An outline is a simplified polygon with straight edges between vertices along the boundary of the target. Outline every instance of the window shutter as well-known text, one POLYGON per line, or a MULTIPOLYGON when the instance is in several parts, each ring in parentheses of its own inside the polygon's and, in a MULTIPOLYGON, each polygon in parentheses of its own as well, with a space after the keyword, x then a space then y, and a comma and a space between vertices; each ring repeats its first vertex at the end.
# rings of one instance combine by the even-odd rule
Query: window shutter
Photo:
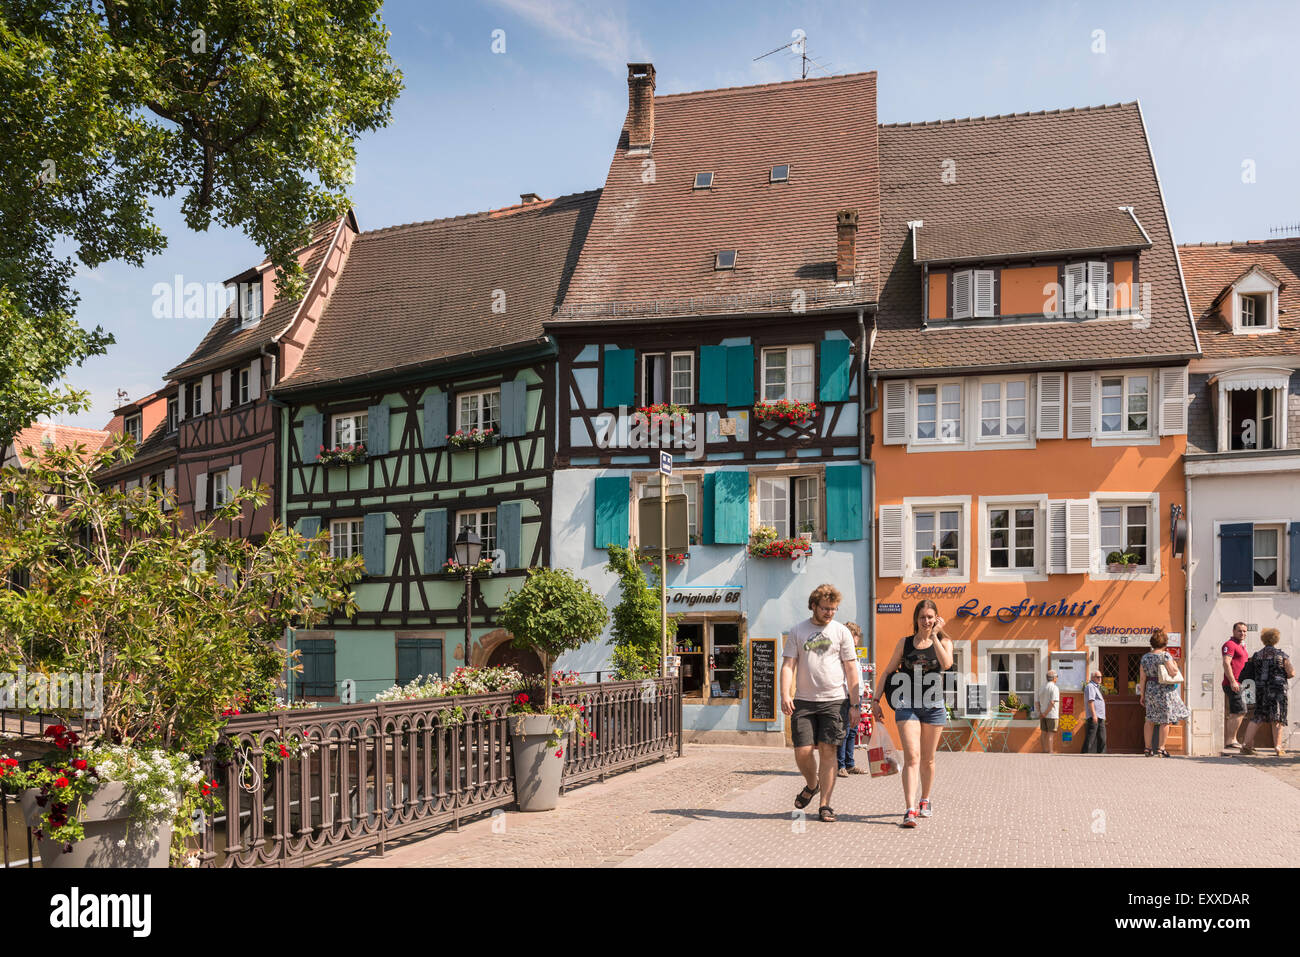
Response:
POLYGON ((441 571, 443 566, 450 556, 447 542, 448 538, 447 509, 425 510, 424 517, 424 553, 423 572, 425 576, 433 575, 441 571))
POLYGON ((908 380, 886 380, 883 384, 883 444, 905 444, 910 438, 908 426, 908 402, 909 384, 908 380))
POLYGON ((366 574, 383 576, 386 572, 386 527, 387 513, 383 512, 367 513, 364 518, 363 541, 363 551, 366 574))
POLYGON ((1292 522, 1289 527, 1288 583, 1289 590, 1294 593, 1300 592, 1300 522, 1292 522))
POLYGON ((753 366, 754 362, 754 350, 752 345, 727 346, 727 403, 732 408, 750 408, 755 402, 753 366))
POLYGON ((261 394, 261 356, 254 358, 249 366, 249 396, 250 400, 256 400, 260 398, 261 394))
POLYGON ((205 415, 211 412, 212 406, 212 375, 208 374, 203 377, 202 383, 201 402, 201 414, 205 415))
POLYGON ((843 541, 860 540, 863 536, 862 491, 862 465, 856 464, 826 465, 826 493, 827 539, 831 541, 843 541))
POLYGON ((505 552, 505 564, 507 569, 514 569, 524 567, 521 557, 522 553, 522 537, 521 506, 520 502, 503 502, 497 506, 496 525, 496 538, 498 547, 505 552))
POLYGON ((1220 592, 1253 592, 1253 523, 1238 523, 1220 525, 1220 592))
POLYGON ((820 344, 819 401, 848 401, 851 364, 851 343, 846 339, 822 340, 820 344))
POLYGON ((1089 311, 1105 311, 1109 306, 1107 292, 1107 263, 1100 261, 1089 261, 1087 266, 1088 300, 1087 304, 1089 311))
MULTIPOLYGON (((298 520, 295 526, 296 531, 302 536, 309 541, 315 538, 320 532, 321 520, 319 516, 304 516, 298 520)), ((306 556, 306 548, 302 553, 306 556)))
POLYGON ((1064 373, 1040 373, 1038 377, 1037 416, 1036 437, 1042 439, 1058 439, 1064 437, 1064 423, 1065 377, 1064 373))
POLYGON ((1086 309, 1087 285, 1087 263, 1074 263, 1066 266, 1064 270, 1065 286, 1064 293, 1063 312, 1066 317, 1075 316, 1086 309))
POLYGON ((527 385, 524 381, 518 379, 510 381, 503 381, 501 388, 501 434, 505 437, 514 437, 523 436, 527 431, 526 417, 527 403, 527 385))
POLYGON ((972 271, 955 272, 952 277, 953 301, 953 319, 971 318, 972 310, 972 271))
POLYGON ((323 415, 319 413, 303 415, 303 438, 301 452, 301 459, 304 464, 315 463, 318 459, 319 450, 323 442, 323 415))
POLYGON ((1085 574, 1091 572, 1090 520, 1091 512, 1089 499, 1066 500, 1066 543, 1067 549, 1066 572, 1073 574, 1085 574))
POLYGON ((425 398, 423 413, 423 443, 425 448, 443 448, 447 445, 448 423, 448 394, 439 392, 429 392, 425 398))
POLYGON ((994 292, 995 272, 991 270, 975 270, 973 274, 974 280, 974 289, 973 293, 975 317, 992 317, 994 313, 994 292))
POLYGON ((390 417, 390 411, 386 404, 381 403, 367 408, 367 455, 384 455, 389 453, 390 433, 389 423, 390 417))
POLYGON ((701 543, 707 545, 715 544, 714 518, 715 484, 715 473, 709 472, 702 476, 699 503, 699 522, 701 543))
POLYGON ((335 673, 335 640, 312 639, 298 643, 297 647, 303 667, 301 694, 305 696, 320 697, 333 697, 337 692, 335 673))
POLYGON ((221 408, 223 411, 229 409, 232 403, 232 370, 227 369, 222 372, 222 389, 221 408))
MULTIPOLYGON (((164 470, 163 492, 170 492, 174 493, 175 487, 175 467, 164 470)), ((162 507, 164 511, 170 510, 172 506, 168 498, 164 496, 162 507)))
POLYGON ((233 495, 241 487, 242 479, 242 464, 231 465, 228 471, 228 495, 233 495))
POLYGON ((189 392, 191 386, 184 384, 178 385, 178 403, 177 422, 184 420, 187 414, 188 400, 189 392))
POLYGON ((635 350, 629 349, 608 348, 604 350, 603 361, 604 382, 602 406, 607 408, 630 407, 635 404, 635 350))
POLYGON ((904 570, 904 507, 900 505, 881 505, 879 511, 879 538, 878 555, 879 577, 902 577, 904 570))
POLYGON ((1187 424, 1188 367, 1180 368, 1163 368, 1159 370, 1160 406, 1160 420, 1159 435, 1187 434, 1187 424))
POLYGON ((208 473, 204 472, 198 474, 195 481, 194 511, 196 515, 207 510, 207 497, 208 473))
POLYGON ((727 402, 727 346, 700 346, 699 402, 706 405, 723 404, 727 402))
POLYGON ((722 471, 715 473, 714 494, 714 538, 718 544, 746 544, 749 537, 749 473, 744 470, 722 471))
POLYGON ((1048 574, 1068 573, 1067 500, 1050 500, 1048 504, 1047 520, 1048 532, 1048 574))
POLYGON ((1089 372, 1069 374, 1069 419, 1068 434, 1070 438, 1090 438, 1092 434, 1093 410, 1093 374, 1089 372))
POLYGON ((628 476, 602 476, 596 478, 594 487, 595 503, 595 548, 607 548, 611 543, 627 548, 629 541, 629 523, 631 484, 628 476))

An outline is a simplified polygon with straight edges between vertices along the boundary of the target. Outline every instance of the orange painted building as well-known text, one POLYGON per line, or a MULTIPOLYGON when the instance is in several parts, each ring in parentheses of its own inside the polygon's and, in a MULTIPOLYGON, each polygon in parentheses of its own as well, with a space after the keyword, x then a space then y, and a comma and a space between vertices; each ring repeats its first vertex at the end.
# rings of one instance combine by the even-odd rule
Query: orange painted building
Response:
MULTIPOLYGON (((1061 706, 1057 750, 1080 751, 1084 737, 1084 686, 1092 669, 1101 669, 1107 694, 1108 751, 1141 751, 1143 714, 1136 697, 1138 669, 1152 627, 1163 626, 1177 643, 1186 632, 1185 559, 1172 551, 1171 506, 1184 508, 1188 362, 1199 352, 1155 169, 1137 104, 1092 109, 881 127, 882 288, 870 361, 876 399, 867 419, 873 460, 876 555, 873 632, 876 667, 880 669, 912 629, 912 611, 921 598, 933 598, 955 643, 956 673, 947 677, 944 698, 955 718, 950 744, 962 748, 975 727, 986 744, 1033 751, 1042 745, 1037 717, 997 718, 1010 692, 1034 702, 1052 666, 1060 672, 1061 706)), ((1174 726, 1168 748, 1183 750, 1183 730, 1174 726)))

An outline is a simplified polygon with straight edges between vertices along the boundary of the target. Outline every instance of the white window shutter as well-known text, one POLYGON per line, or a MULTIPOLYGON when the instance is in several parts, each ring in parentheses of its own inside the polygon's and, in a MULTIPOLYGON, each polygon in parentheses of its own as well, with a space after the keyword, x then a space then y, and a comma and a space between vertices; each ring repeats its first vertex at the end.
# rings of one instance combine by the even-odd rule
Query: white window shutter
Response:
POLYGON ((187 413, 189 390, 193 387, 183 383, 178 386, 178 408, 177 419, 178 423, 186 418, 187 413))
POLYGON ((249 367, 249 397, 250 401, 259 399, 261 395, 261 358, 260 356, 253 359, 249 367))
POLYGON ((1066 266, 1064 272, 1065 284, 1063 310, 1064 316, 1074 316, 1086 310, 1087 282, 1087 263, 1073 263, 1066 266))
POLYGON ((991 270, 977 270, 973 272, 974 282, 974 317, 992 317, 994 313, 994 290, 995 272, 991 270))
POLYGON ((201 393, 201 414, 207 414, 211 412, 212 406, 212 375, 207 373, 202 380, 201 393))
POLYGON ((1108 308, 1107 285, 1107 263, 1100 261, 1089 261, 1087 265, 1087 271, 1088 299, 1087 306, 1090 311, 1103 311, 1108 308))
POLYGON ((222 391, 221 408, 223 411, 229 409, 232 404, 232 370, 228 369, 222 372, 222 378, 221 383, 222 391))
MULTIPOLYGON (((175 486, 175 467, 166 469, 164 473, 163 488, 164 493, 170 492, 174 492, 175 486)), ((170 510, 171 504, 165 495, 162 506, 164 511, 170 510)))
POLYGON ((878 553, 879 577, 902 577, 904 570, 904 507, 900 505, 881 505, 879 511, 879 544, 878 553))
POLYGON ((196 514, 207 510, 207 498, 208 472, 197 474, 195 488, 194 511, 196 514))
POLYGON ((1036 436, 1041 439, 1058 439, 1064 437, 1065 374, 1058 373, 1042 373, 1038 375, 1036 436))
POLYGON ((231 465, 228 471, 228 496, 232 494, 241 487, 242 477, 242 464, 231 465))
POLYGON ((904 444, 909 440, 908 417, 908 402, 909 384, 907 380, 886 380, 883 384, 883 392, 884 444, 904 444))
POLYGON ((1069 390, 1069 413, 1068 434, 1070 438, 1090 438, 1092 434, 1093 410, 1093 372, 1072 373, 1068 376, 1069 390))
POLYGON ((1188 367, 1180 368, 1163 368, 1159 370, 1160 406, 1160 418, 1159 435, 1187 434, 1187 424, 1188 367))
POLYGON ((1072 499, 1066 501, 1067 572, 1072 574, 1077 573, 1087 573, 1091 571, 1090 505, 1089 499, 1072 499))
POLYGON ((1067 500, 1050 500, 1048 504, 1047 515, 1048 537, 1048 574, 1063 574, 1068 572, 1067 500))
POLYGON ((971 317, 972 311, 972 275, 971 271, 954 272, 952 279, 953 297, 953 317, 958 319, 971 317))

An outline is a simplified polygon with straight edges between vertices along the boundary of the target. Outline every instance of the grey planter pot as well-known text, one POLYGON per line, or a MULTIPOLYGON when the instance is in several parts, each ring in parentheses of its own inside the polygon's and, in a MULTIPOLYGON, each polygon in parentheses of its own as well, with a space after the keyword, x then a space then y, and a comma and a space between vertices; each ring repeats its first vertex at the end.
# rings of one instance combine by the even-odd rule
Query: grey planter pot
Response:
POLYGON ((557 808, 565 758, 556 756, 556 751, 569 747, 567 739, 563 738, 558 746, 550 743, 558 728, 566 735, 573 730, 573 720, 564 721, 551 715, 521 715, 510 715, 508 722, 511 741, 516 797, 520 811, 543 811, 557 808))
MULTIPOLYGON (((79 810, 86 834, 84 839, 73 844, 71 851, 65 851, 63 845, 45 838, 37 843, 43 868, 168 868, 172 829, 171 820, 156 821, 141 835, 142 825, 131 823, 129 816, 132 802, 123 783, 109 782, 101 786, 79 810), (117 846, 120 840, 126 840, 125 848, 117 846)), ((35 803, 40 790, 33 789, 22 792, 20 803, 28 826, 36 829, 44 809, 35 803)))

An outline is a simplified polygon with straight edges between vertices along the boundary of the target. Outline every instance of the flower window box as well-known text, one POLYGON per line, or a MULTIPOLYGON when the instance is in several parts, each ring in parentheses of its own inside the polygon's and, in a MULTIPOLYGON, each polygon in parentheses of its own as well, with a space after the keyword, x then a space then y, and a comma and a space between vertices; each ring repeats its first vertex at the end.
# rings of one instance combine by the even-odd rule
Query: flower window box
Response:
POLYGON ((806 555, 811 552, 811 543, 803 538, 778 539, 775 529, 770 526, 760 526, 751 536, 748 551, 749 555, 759 558, 771 558, 792 559, 801 554, 806 555))
POLYGON ((498 442, 499 435, 496 429, 490 428, 472 428, 468 430, 459 430, 446 436, 448 444, 452 449, 463 450, 476 449, 494 445, 498 442))
POLYGON ((943 576, 955 571, 951 558, 942 555, 937 557, 927 556, 922 559, 922 565, 921 574, 928 576, 943 576))
POLYGON ((817 403, 780 399, 782 400, 761 401, 755 404, 753 411, 756 421, 765 422, 769 421, 790 424, 802 424, 812 420, 817 412, 817 403))
POLYGON ((483 557, 475 564, 470 566, 462 565, 453 558, 447 560, 443 566, 443 572, 449 575, 463 576, 468 570, 474 575, 489 573, 492 569, 493 561, 492 557, 483 557))
POLYGON ((357 444, 327 449, 323 445, 319 447, 317 462, 327 467, 350 465, 365 461, 366 457, 366 447, 364 443, 357 444))

